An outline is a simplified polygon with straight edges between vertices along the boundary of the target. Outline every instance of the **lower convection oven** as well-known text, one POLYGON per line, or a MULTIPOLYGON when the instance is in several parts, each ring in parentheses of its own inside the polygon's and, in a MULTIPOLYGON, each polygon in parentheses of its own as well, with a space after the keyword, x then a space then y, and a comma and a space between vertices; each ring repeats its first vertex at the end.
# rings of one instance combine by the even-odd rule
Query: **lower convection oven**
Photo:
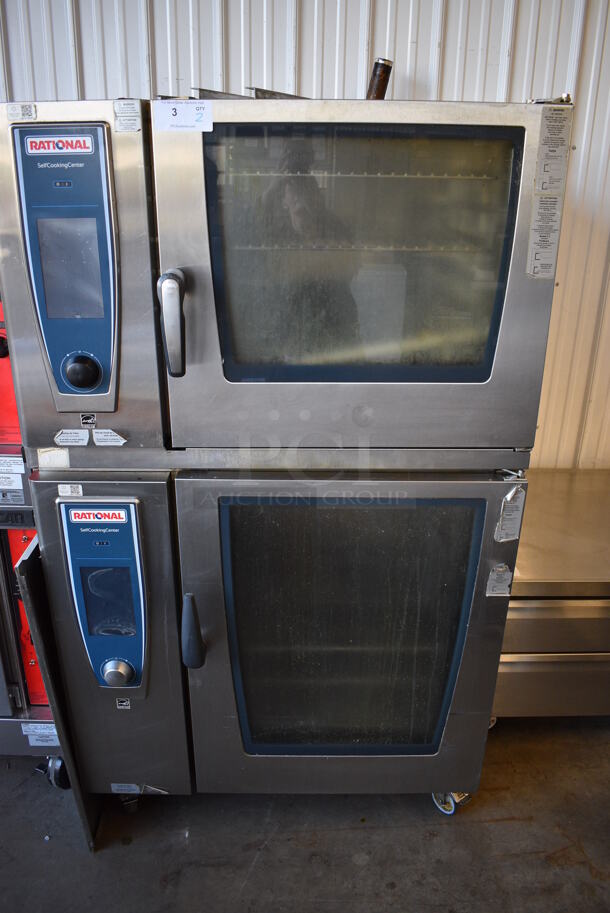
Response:
POLYGON ((182 472, 82 474, 36 474, 32 488, 41 534, 43 564, 75 755, 85 790, 92 793, 284 792, 355 793, 474 790, 478 783, 491 708, 527 482, 511 473, 353 476, 182 472))

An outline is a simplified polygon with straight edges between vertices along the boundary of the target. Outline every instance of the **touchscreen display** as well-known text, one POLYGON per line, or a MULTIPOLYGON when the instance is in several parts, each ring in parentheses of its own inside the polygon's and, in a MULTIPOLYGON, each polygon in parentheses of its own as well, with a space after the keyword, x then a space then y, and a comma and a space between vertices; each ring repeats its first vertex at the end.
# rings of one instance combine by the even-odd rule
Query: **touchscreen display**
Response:
POLYGON ((95 218, 38 218, 37 226, 47 314, 49 318, 103 318, 104 310, 98 244, 97 222, 95 218))
POLYGON ((82 566, 80 572, 89 634, 93 636, 136 636, 136 628, 130 570, 126 567, 88 567, 82 566))

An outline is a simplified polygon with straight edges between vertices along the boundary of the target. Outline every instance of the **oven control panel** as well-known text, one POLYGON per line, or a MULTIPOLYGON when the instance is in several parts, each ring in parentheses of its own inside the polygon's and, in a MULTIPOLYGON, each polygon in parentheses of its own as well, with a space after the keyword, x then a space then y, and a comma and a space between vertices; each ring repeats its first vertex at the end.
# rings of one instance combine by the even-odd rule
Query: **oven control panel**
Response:
POLYGON ((60 499, 58 503, 70 584, 78 622, 87 654, 98 683, 105 687, 132 687, 141 685, 146 651, 146 609, 136 500, 112 501, 68 501, 60 499))
POLYGON ((58 394, 96 395, 109 393, 113 367, 116 321, 115 245, 113 236, 108 175, 108 144, 105 125, 93 123, 17 126, 13 131, 24 241, 32 290, 42 337, 58 394))

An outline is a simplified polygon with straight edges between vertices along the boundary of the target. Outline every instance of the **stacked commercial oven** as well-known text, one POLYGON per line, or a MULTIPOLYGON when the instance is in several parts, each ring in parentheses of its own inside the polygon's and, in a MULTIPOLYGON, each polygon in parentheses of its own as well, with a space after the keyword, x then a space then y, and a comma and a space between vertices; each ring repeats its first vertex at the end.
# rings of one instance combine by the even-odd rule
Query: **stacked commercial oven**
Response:
POLYGON ((61 668, 61 686, 79 777, 88 793, 291 792, 432 792, 445 812, 478 785, 525 498, 524 470, 533 444, 553 288, 572 111, 568 103, 513 105, 392 102, 125 100, 7 105, 2 109, 2 278, 26 445, 51 617, 61 668))

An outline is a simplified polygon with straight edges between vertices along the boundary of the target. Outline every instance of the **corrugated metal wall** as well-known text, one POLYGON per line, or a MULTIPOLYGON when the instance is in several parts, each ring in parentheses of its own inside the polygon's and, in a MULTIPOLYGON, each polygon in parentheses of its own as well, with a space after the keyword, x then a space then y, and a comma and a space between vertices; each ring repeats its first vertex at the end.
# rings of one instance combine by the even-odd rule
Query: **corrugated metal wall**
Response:
POLYGON ((572 92, 577 106, 554 306, 534 464, 548 466, 610 467, 610 288, 608 262, 610 235, 610 48, 608 0, 0 0, 0 98, 10 100, 187 94, 192 85, 241 92, 250 84, 315 97, 363 97, 373 59, 382 55, 396 61, 387 96, 404 99, 523 100, 572 92))

